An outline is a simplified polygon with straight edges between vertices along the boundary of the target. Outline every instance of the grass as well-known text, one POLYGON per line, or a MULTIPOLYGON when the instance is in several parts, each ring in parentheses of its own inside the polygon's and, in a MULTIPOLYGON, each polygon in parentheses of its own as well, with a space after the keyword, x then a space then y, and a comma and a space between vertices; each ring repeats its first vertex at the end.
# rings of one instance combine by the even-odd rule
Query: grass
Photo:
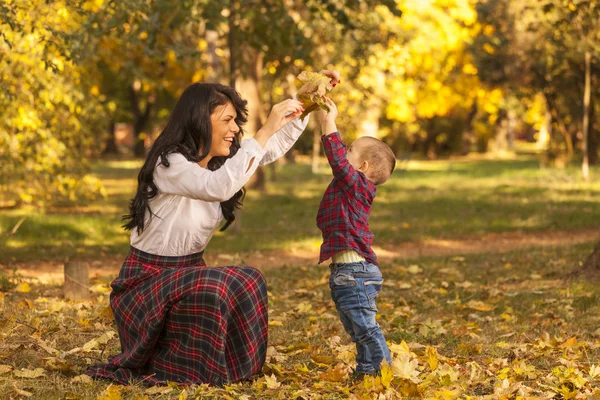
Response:
MULTIPOLYGON (((541 168, 535 159, 520 158, 512 160, 474 160, 412 161, 401 164, 390 180, 379 189, 369 224, 376 235, 375 244, 379 246, 392 246, 397 243, 435 238, 460 238, 492 232, 524 232, 548 230, 571 230, 597 227, 600 213, 597 203, 600 192, 600 181, 583 182, 576 165, 565 169, 541 168)), ((127 212, 128 201, 134 194, 140 161, 112 161, 97 163, 93 172, 101 178, 107 189, 108 197, 85 205, 62 209, 32 210, 28 209, 0 210, 0 240, 4 250, 0 256, 0 264, 18 263, 32 260, 61 259, 78 256, 96 259, 108 254, 125 254, 128 249, 128 234, 121 229, 121 216, 127 212), (27 217, 14 235, 7 235, 22 217, 27 217)), ((265 193, 249 190, 242 215, 242 229, 240 234, 218 233, 208 247, 211 252, 244 252, 253 250, 306 249, 316 252, 320 243, 320 234, 315 223, 316 210, 324 190, 331 178, 327 166, 323 164, 317 174, 312 174, 307 163, 278 167, 275 180, 268 183, 265 193)), ((592 169, 592 176, 598 176, 600 169, 592 169)))

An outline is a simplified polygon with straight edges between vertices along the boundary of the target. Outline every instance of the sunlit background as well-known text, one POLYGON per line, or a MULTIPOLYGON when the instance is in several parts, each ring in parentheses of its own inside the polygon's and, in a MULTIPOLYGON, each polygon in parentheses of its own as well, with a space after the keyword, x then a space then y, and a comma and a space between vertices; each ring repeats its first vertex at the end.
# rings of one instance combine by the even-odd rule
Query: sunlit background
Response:
MULTIPOLYGON (((474 153, 535 154, 541 164, 564 166, 575 160, 598 161, 598 81, 599 7, 596 2, 579 0, 528 1, 502 0, 297 1, 293 0, 172 2, 166 0, 80 1, 5 1, 0 8, 1 89, 0 152, 0 188, 2 206, 29 204, 38 206, 56 202, 73 202, 107 193, 95 176, 86 176, 92 163, 103 155, 141 157, 164 123, 180 92, 194 80, 233 84, 249 102, 250 118, 246 130, 250 136, 265 119, 272 104, 295 94, 298 84, 295 78, 302 70, 340 69, 343 82, 330 94, 340 107, 340 128, 347 139, 371 134, 389 142, 400 159, 435 158, 474 153)), ((295 146, 295 153, 319 156, 309 133, 295 146)))

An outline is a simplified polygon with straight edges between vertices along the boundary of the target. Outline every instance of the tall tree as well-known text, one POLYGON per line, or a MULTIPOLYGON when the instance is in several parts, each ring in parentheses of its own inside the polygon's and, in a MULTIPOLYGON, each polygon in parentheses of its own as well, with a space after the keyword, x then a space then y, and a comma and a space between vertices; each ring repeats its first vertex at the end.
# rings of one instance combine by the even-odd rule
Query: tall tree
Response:
POLYGON ((82 62, 93 63, 102 66, 99 86, 103 95, 118 105, 117 114, 132 123, 136 140, 134 151, 136 156, 143 157, 145 153, 145 143, 151 127, 150 122, 154 116, 166 114, 167 110, 160 111, 161 104, 169 109, 177 95, 192 81, 203 77, 206 71, 203 67, 205 63, 200 50, 206 47, 204 40, 197 34, 205 27, 201 17, 203 7, 188 1, 174 3, 163 0, 127 0, 119 2, 108 2, 97 7, 88 15, 82 34, 72 39, 82 47, 82 62))
POLYGON ((590 128, 594 126, 590 124, 592 67, 593 63, 598 61, 597 55, 600 49, 600 2, 586 0, 562 0, 558 1, 546 1, 542 6, 555 37, 569 48, 562 54, 570 58, 578 70, 580 94, 582 101, 578 102, 582 110, 581 127, 583 135, 582 144, 583 159, 582 166, 582 172, 585 180, 589 179, 589 162, 596 163, 598 159, 598 149, 595 145, 597 140, 589 140, 591 135, 597 135, 590 128), (594 143, 593 149, 588 145, 594 143))
POLYGON ((27 2, 4 2, 0 7, 0 53, 7 56, 0 57, 0 69, 4 72, 1 79, 0 102, 3 112, 0 126, 0 183, 15 201, 38 204, 48 201, 68 201, 101 194, 101 187, 99 181, 88 175, 90 159, 96 154, 99 147, 98 126, 104 126, 105 113, 93 82, 97 71, 94 65, 83 67, 75 62, 78 50, 70 40, 70 36, 80 32, 89 2, 52 1, 35 0, 27 2))

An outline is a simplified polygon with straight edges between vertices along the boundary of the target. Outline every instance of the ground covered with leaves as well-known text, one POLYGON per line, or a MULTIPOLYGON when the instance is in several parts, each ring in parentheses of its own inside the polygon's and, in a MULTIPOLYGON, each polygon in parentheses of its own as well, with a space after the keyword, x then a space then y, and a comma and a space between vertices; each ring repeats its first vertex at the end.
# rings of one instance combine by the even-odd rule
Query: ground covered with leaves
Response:
POLYGON ((462 398, 584 398, 600 394, 600 327, 599 291, 597 282, 564 280, 566 273, 576 266, 591 249, 591 244, 581 246, 538 249, 500 254, 482 254, 392 262, 381 265, 385 281, 378 303, 378 318, 393 354, 393 365, 384 369, 381 377, 352 382, 349 375, 354 364, 355 352, 337 317, 329 295, 327 268, 310 265, 288 266, 264 270, 269 285, 270 331, 268 357, 261 376, 252 381, 216 388, 205 385, 186 387, 174 385, 147 388, 139 384, 126 387, 91 381, 83 372, 88 365, 105 360, 108 355, 118 351, 119 345, 108 302, 109 280, 105 278, 94 280, 94 299, 86 302, 69 302, 62 299, 61 287, 11 276, 17 286, 1 295, 2 319, 0 323, 0 392, 10 397, 85 399, 156 398, 171 399, 214 398, 334 399, 353 398, 363 399, 408 397, 449 399, 462 398))
POLYGON ((212 240, 206 255, 211 266, 251 263, 263 270, 269 286, 269 349, 264 371, 253 380, 220 388, 205 386, 180 387, 174 384, 163 387, 121 386, 91 380, 83 374, 86 368, 119 351, 119 342, 108 301, 111 282, 128 248, 127 234, 120 228, 121 218, 133 193, 140 162, 124 161, 100 162, 94 169, 107 189, 107 198, 93 203, 42 210, 18 208, 0 210, 0 398, 63 399, 306 399, 484 398, 495 399, 538 398, 567 399, 600 397, 600 290, 597 280, 565 279, 591 251, 597 238, 600 180, 582 181, 577 168, 541 169, 534 159, 522 158, 510 160, 403 161, 390 181, 381 187, 370 219, 385 281, 378 303, 378 318, 395 360, 379 377, 353 382, 348 377, 354 365, 355 351, 335 313, 328 289, 328 267, 315 265, 320 241, 314 219, 320 198, 331 177, 327 167, 313 175, 306 161, 267 171, 270 179, 266 192, 248 191, 240 233, 219 234, 212 240), (81 258, 90 263, 92 299, 84 302, 65 302, 62 291, 62 261, 81 258))

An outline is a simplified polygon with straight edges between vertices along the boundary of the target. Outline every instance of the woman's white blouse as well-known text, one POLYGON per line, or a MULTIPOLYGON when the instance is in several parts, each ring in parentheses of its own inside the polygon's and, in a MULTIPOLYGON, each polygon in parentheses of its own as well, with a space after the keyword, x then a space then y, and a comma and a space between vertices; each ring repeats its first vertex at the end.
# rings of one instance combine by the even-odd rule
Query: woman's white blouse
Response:
POLYGON ((130 238, 131 246, 151 254, 166 256, 183 256, 203 251, 223 220, 220 202, 228 200, 246 184, 259 165, 271 163, 286 153, 298 139, 308 123, 308 117, 302 121, 296 119, 290 122, 272 136, 263 148, 253 139, 244 140, 235 156, 229 159, 217 170, 211 171, 187 160, 182 154, 173 153, 168 156, 170 167, 166 167, 159 162, 154 172, 154 181, 158 188, 158 195, 148 203, 154 214, 151 221, 147 210, 145 228, 141 235, 137 234, 137 229, 133 229, 130 238))

